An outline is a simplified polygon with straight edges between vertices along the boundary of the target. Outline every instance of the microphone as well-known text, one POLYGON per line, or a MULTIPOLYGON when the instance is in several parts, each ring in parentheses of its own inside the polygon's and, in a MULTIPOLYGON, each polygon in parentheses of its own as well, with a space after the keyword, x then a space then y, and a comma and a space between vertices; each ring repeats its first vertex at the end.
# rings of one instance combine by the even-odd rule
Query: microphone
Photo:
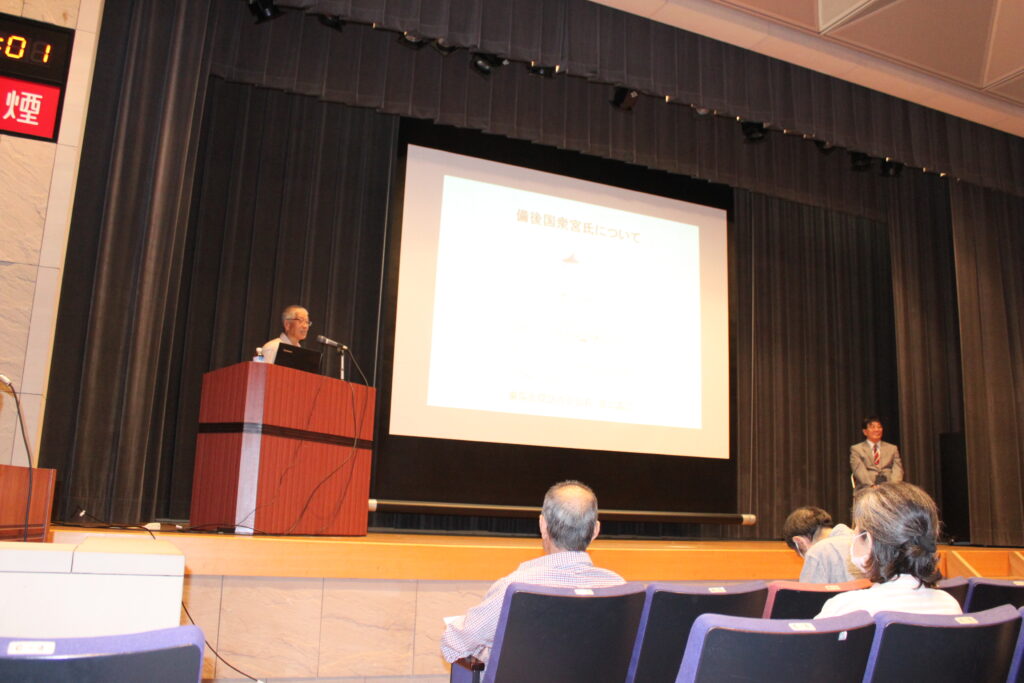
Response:
POLYGON ((323 335, 317 335, 316 341, 327 346, 335 347, 341 351, 347 351, 349 347, 336 341, 328 338, 323 335))
POLYGON ((0 383, 5 385, 10 389, 15 401, 17 415, 21 429, 23 442, 26 452, 26 457, 28 461, 28 474, 23 531, 23 541, 27 542, 29 539, 29 532, 31 513, 31 505, 34 488, 33 487, 33 464, 31 452, 29 445, 18 392, 14 388, 13 381, 6 375, 0 373, 0 383))

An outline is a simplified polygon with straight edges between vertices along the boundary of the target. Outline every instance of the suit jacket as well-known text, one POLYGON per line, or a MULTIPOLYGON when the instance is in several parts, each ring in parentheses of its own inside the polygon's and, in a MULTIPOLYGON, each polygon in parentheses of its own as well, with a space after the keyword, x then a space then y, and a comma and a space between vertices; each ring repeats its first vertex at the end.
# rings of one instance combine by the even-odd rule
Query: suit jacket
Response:
POLYGON ((850 446, 850 467, 858 487, 874 485, 879 474, 884 474, 887 481, 903 481, 903 468, 897 445, 881 441, 879 443, 880 463, 875 466, 873 456, 873 446, 866 440, 850 446))

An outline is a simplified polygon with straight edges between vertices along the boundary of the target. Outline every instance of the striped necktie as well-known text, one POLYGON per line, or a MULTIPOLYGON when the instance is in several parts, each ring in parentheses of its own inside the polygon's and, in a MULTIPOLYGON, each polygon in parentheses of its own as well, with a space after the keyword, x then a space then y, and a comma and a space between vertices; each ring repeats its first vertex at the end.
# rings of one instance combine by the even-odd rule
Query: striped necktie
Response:
POLYGON ((880 459, 879 448, 878 444, 874 444, 873 451, 873 461, 876 466, 880 464, 880 459))

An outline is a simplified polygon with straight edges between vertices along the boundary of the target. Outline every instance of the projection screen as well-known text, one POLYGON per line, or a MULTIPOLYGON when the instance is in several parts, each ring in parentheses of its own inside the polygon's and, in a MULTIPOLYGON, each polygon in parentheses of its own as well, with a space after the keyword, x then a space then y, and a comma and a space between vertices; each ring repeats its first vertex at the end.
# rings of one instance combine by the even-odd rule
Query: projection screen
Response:
POLYGON ((729 458, 727 225, 726 212, 719 209, 409 144, 402 215, 394 359, 389 431, 393 435, 709 458, 729 458))

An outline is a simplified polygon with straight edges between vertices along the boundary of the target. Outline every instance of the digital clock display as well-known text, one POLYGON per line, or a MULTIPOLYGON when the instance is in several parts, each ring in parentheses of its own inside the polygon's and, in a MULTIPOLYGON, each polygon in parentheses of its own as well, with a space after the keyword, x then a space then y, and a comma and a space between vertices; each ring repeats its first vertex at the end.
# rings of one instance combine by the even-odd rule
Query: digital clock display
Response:
POLYGON ((59 136, 60 121, 74 38, 74 30, 6 14, 0 13, 0 133, 55 142, 59 136))
POLYGON ((0 74, 21 77, 62 86, 66 83, 75 31, 48 24, 0 13, 0 74))

